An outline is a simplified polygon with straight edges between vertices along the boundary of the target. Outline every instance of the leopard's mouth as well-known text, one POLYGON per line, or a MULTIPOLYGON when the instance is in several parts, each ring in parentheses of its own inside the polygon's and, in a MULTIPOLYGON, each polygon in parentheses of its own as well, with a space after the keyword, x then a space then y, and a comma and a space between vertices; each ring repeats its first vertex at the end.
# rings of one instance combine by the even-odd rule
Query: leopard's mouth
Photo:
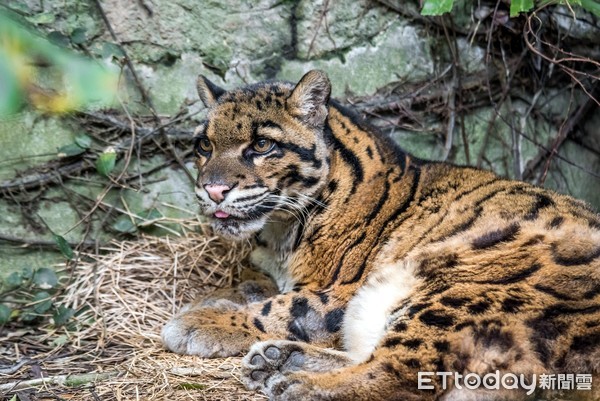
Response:
POLYGON ((223 224, 233 224, 238 223, 249 222, 257 219, 260 217, 254 215, 248 214, 244 214, 227 212, 218 208, 211 216, 212 222, 217 222, 223 224))
POLYGON ((274 211, 273 205, 267 204, 258 204, 252 206, 249 208, 242 211, 234 208, 218 207, 215 209, 206 211, 211 214, 209 217, 214 221, 226 223, 241 222, 249 222, 259 220, 274 211))
POLYGON ((218 219, 227 219, 233 217, 228 213, 226 212, 221 210, 217 210, 212 216, 218 219))
POLYGON ((254 213, 241 215, 242 214, 233 214, 220 210, 216 210, 209 218, 212 227, 215 233, 227 238, 237 240, 244 239, 249 237, 260 230, 264 225, 267 217, 263 214, 254 213))

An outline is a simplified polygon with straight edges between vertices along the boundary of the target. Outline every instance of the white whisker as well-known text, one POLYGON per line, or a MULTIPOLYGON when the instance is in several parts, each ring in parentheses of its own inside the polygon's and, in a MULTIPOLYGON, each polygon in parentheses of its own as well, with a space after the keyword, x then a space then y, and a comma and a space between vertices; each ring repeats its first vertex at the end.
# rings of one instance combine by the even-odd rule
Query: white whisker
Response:
POLYGON ((304 223, 308 217, 308 213, 304 206, 298 203, 297 199, 286 196, 270 194, 269 201, 273 201, 275 205, 272 210, 279 210, 288 213, 294 217, 303 227, 304 223), (287 206, 287 208, 282 208, 282 206, 287 206))

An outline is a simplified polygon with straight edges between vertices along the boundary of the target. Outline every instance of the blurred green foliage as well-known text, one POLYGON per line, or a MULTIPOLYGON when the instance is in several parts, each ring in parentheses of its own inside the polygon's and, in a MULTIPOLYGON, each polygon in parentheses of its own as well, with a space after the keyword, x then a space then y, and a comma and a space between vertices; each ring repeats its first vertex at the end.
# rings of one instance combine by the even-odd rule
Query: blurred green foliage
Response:
MULTIPOLYGON (((42 37, 15 20, 0 9, 0 116, 5 116, 17 112, 28 103, 39 109, 50 112, 61 113, 86 108, 107 106, 115 102, 118 85, 118 73, 115 69, 96 60, 85 58, 66 48, 57 45, 42 37)), ((82 30, 73 34, 72 42, 78 44, 85 40, 85 31, 82 30)))
MULTIPOLYGON (((543 0, 539 1, 536 1, 537 5, 542 6, 550 4, 559 4, 573 6, 579 6, 599 17, 600 17, 600 2, 593 0, 543 0)), ((424 0, 421 12, 424 15, 440 15, 451 11, 455 0, 424 0)), ((514 17, 523 12, 530 12, 534 7, 534 0, 511 0, 510 5, 510 16, 514 17)))

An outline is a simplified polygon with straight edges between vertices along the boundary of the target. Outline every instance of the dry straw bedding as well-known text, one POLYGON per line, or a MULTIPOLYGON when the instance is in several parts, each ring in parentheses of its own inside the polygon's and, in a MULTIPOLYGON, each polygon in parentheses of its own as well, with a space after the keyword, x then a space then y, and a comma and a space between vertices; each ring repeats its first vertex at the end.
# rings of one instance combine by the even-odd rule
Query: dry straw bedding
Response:
POLYGON ((231 285, 237 278, 250 248, 249 244, 232 244, 213 236, 205 225, 187 224, 186 233, 180 237, 142 237, 133 241, 113 242, 98 255, 80 255, 80 261, 68 269, 71 277, 61 300, 74 309, 88 307, 85 312, 77 316, 77 330, 69 331, 65 328, 13 326, 0 329, 0 359, 3 365, 0 370, 0 399, 12 400, 15 393, 23 400, 263 400, 264 396, 245 390, 239 379, 239 358, 211 359, 177 355, 164 351, 160 339, 160 328, 182 305, 218 287, 231 285))

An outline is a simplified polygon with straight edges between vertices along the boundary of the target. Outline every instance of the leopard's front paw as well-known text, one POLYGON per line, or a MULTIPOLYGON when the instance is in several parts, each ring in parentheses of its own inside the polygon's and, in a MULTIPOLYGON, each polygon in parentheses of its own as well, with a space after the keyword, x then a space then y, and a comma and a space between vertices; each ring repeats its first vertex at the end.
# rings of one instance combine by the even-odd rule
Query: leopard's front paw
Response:
POLYGON ((261 390, 269 394, 276 387, 283 387, 285 373, 301 370, 304 364, 305 357, 301 347, 289 341, 267 341, 254 344, 242 362, 242 377, 245 384, 249 389, 256 390, 261 390))
POLYGON ((170 320, 163 328, 161 334, 163 343, 167 349, 178 354, 195 355, 206 357, 226 357, 239 355, 248 349, 251 343, 257 339, 249 332, 239 327, 235 327, 229 322, 217 322, 196 316, 203 311, 193 311, 178 316, 170 320))

